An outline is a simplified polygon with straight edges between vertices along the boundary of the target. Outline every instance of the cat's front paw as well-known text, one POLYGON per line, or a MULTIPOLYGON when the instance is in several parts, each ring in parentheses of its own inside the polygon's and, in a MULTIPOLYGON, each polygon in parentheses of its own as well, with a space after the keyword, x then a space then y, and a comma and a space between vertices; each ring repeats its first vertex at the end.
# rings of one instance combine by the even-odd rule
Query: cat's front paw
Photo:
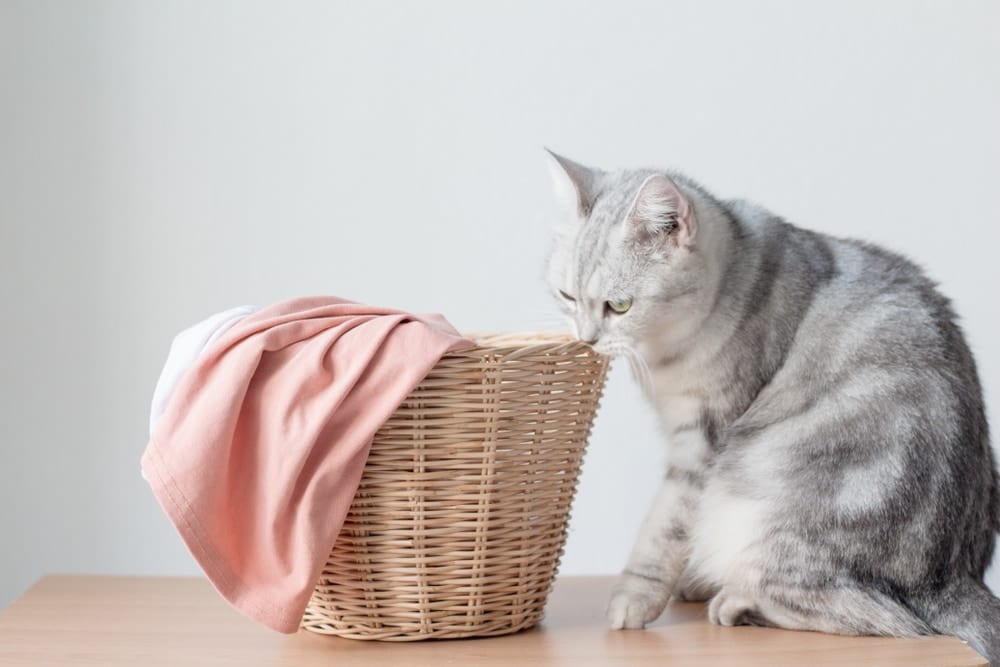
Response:
POLYGON ((607 611, 608 622, 611 629, 642 629, 645 624, 658 618, 665 608, 670 593, 663 592, 666 586, 655 580, 624 573, 619 579, 612 592, 607 611))

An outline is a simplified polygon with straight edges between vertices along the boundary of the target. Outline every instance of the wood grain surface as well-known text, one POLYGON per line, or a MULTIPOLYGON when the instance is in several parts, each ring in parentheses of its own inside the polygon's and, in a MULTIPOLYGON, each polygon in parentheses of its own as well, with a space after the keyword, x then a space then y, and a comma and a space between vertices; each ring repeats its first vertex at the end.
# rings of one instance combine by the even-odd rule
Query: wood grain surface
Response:
POLYGON ((284 636, 252 623, 230 608, 201 578, 45 576, 0 615, 0 665, 78 667, 239 666, 337 667, 375 665, 428 667, 498 665, 552 666, 645 665, 806 665, 813 667, 832 665, 986 665, 985 661, 961 641, 950 637, 907 639, 836 636, 751 627, 723 628, 708 623, 703 604, 675 604, 645 631, 608 631, 602 617, 612 577, 561 577, 557 583, 540 627, 505 637, 462 640, 436 640, 403 644, 343 639, 302 632, 284 636))

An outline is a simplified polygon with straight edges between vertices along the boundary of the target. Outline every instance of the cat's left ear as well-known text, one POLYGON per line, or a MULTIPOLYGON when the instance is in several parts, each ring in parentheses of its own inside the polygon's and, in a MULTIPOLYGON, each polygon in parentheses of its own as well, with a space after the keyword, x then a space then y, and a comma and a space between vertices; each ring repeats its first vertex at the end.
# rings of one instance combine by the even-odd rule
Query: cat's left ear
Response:
POLYGON ((574 216, 583 219, 588 216, 592 207, 596 194, 598 182, 602 174, 599 170, 590 168, 557 154, 545 147, 549 160, 550 171, 557 198, 561 207, 574 216))
POLYGON ((654 174, 646 179, 640 187, 627 217, 628 223, 636 239, 641 242, 649 242, 668 239, 679 248, 690 244, 695 234, 695 221, 691 204, 671 178, 661 174, 654 174))

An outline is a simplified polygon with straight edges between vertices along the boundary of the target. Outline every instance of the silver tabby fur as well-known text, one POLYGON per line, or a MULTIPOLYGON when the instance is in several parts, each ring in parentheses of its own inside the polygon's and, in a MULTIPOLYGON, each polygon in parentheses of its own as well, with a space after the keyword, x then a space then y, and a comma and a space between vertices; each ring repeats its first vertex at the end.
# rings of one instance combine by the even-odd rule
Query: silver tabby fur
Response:
POLYGON ((906 636, 944 633, 958 636, 1000 665, 1000 603, 982 583, 1000 525, 1000 491, 975 364, 949 302, 915 264, 883 248, 800 229, 762 208, 743 201, 721 201, 680 174, 642 170, 605 173, 553 155, 553 176, 566 213, 548 266, 548 280, 579 335, 605 354, 628 357, 638 368, 671 445, 663 483, 609 604, 608 619, 613 628, 639 628, 658 617, 670 599, 710 600, 709 619, 722 625, 755 624, 834 633, 906 636), (628 312, 617 315, 605 302, 632 299, 628 312), (677 207, 688 205, 687 230, 679 222, 677 207), (663 195, 672 185, 680 197, 663 195))

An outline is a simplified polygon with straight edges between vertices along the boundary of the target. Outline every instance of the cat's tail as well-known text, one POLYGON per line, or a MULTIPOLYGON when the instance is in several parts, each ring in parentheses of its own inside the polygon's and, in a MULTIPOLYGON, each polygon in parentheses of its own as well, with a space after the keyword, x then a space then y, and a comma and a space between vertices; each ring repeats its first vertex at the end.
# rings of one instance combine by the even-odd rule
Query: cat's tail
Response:
POLYGON ((991 665, 1000 666, 1000 601, 982 583, 966 578, 946 588, 941 592, 914 605, 919 614, 939 633, 958 636, 988 660, 991 665))

